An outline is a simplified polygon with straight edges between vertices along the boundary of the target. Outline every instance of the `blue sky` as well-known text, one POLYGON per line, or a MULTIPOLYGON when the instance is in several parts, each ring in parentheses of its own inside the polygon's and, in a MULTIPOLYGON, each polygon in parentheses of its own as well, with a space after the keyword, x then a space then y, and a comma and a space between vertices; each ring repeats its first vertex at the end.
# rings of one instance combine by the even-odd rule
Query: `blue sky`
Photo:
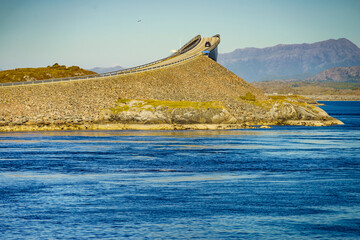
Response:
POLYGON ((237 48, 252 47, 267 47, 279 44, 308 43, 330 39, 346 38, 360 46, 360 0, 194 0, 183 0, 179 1, 165 0, 7 0, 0 0, 0 69, 8 69, 26 67, 37 67, 51 65, 57 62, 68 66, 75 65, 86 68, 120 65, 126 67, 143 64, 170 55, 172 49, 176 49, 196 35, 209 36, 221 34, 220 53, 230 52, 237 48))

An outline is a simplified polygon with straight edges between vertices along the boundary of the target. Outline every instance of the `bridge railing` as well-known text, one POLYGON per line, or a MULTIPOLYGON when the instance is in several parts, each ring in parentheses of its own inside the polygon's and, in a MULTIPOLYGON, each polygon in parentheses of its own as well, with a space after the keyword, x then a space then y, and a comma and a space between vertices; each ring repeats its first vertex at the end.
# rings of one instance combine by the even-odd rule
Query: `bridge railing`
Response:
MULTIPOLYGON (((166 60, 170 58, 174 57, 174 55, 145 64, 138 66, 121 70, 98 74, 89 75, 73 77, 61 78, 50 79, 25 82, 20 82, 0 83, 0 87, 3 86, 16 86, 36 84, 52 83, 59 82, 67 82, 80 80, 84 80, 102 77, 107 77, 111 76, 129 74, 133 73, 146 71, 155 69, 165 67, 179 63, 197 56, 201 55, 201 53, 197 53, 186 58, 172 63, 157 66, 153 67, 147 67, 153 65, 166 60)), ((198 39, 201 35, 198 35, 191 40, 180 49, 178 51, 180 55, 180 51, 186 49, 186 47, 190 46, 193 41, 194 46, 196 46, 202 38, 198 39)), ((217 46, 219 42, 215 45, 214 45, 209 48, 210 51, 217 46)), ((218 37, 220 38, 217 34, 213 37, 218 37)), ((187 49, 190 50, 191 48, 187 49)))
POLYGON ((213 50, 219 45, 220 41, 220 35, 218 34, 213 36, 213 37, 217 37, 219 40, 214 44, 207 49, 207 51, 212 51, 213 50))
MULTIPOLYGON (((130 69, 126 69, 126 71, 119 71, 111 72, 103 74, 99 74, 83 76, 76 77, 62 78, 53 79, 41 80, 25 82, 18 82, 4 83, 0 84, 0 86, 14 86, 29 85, 33 85, 51 83, 64 82, 68 82, 82 80, 86 80, 96 78, 109 77, 111 76, 122 75, 141 72, 153 70, 177 64, 188 60, 197 56, 199 56, 202 54, 197 53, 186 58, 170 63, 147 68, 144 68, 144 66, 150 65, 152 64, 148 64, 142 65, 142 67, 138 67, 130 69)), ((155 61, 155 62, 159 62, 162 60, 157 60, 159 61, 155 61)))
POLYGON ((0 86, 11 86, 20 85, 37 84, 42 83, 59 82, 63 82, 77 80, 81 80, 94 78, 110 76, 127 73, 140 68, 144 68, 151 65, 161 62, 171 57, 167 57, 162 59, 161 59, 145 64, 130 68, 105 73, 88 75, 72 77, 62 78, 48 79, 44 80, 40 80, 25 82, 16 82, 4 83, 0 83, 0 86))
POLYGON ((201 40, 201 35, 198 35, 196 36, 189 41, 173 54, 170 56, 176 56, 186 52, 190 50, 196 46, 201 40))

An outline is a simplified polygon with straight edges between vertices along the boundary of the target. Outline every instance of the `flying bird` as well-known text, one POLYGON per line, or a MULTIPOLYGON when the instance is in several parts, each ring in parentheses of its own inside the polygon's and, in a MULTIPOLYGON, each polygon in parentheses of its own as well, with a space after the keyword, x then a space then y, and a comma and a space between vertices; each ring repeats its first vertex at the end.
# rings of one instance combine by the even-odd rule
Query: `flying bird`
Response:
POLYGON ((143 20, 139 20, 137 22, 139 23, 143 20))

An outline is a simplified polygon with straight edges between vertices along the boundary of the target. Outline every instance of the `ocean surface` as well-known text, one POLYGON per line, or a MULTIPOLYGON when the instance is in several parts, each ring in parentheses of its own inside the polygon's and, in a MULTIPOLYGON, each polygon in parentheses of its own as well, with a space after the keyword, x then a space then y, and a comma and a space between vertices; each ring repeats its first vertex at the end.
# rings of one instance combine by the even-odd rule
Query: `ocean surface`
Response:
POLYGON ((280 126, 267 129, 207 131, 76 131, 52 132, 0 133, 0 239, 360 239, 360 102, 325 102, 323 108, 332 116, 343 121, 346 125, 326 127, 280 126))

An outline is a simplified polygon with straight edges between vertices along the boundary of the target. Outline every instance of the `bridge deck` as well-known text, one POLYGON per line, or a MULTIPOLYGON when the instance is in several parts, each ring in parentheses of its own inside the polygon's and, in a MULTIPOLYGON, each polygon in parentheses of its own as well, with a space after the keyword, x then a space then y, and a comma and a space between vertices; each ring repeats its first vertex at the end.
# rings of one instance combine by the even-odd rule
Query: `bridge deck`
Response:
POLYGON ((163 59, 158 60, 150 63, 135 67, 113 72, 92 75, 75 77, 54 79, 40 80, 28 82, 2 83, 0 86, 14 86, 34 84, 40 84, 60 82, 67 82, 72 81, 93 79, 112 76, 119 75, 130 74, 147 71, 170 66, 187 61, 195 57, 203 55, 203 51, 210 50, 214 49, 219 44, 220 40, 219 34, 213 37, 201 38, 196 45, 186 51, 179 54, 175 54, 163 59), (211 43, 211 47, 206 47, 205 44, 207 41, 211 43))

